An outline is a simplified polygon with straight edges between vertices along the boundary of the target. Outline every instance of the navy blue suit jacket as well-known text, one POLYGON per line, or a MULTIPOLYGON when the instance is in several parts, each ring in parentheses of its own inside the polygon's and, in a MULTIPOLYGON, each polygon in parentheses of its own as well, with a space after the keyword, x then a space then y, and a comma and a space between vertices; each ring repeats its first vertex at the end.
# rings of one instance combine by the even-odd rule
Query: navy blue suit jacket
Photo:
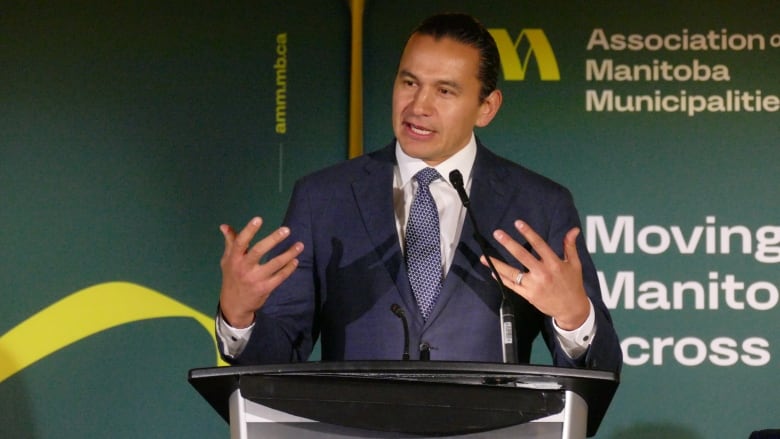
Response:
MULTIPOLYGON (((412 359, 419 358, 418 346, 423 343, 430 346, 430 360, 502 362, 502 351, 499 318, 500 292, 488 269, 478 261, 481 254, 470 221, 465 222, 451 267, 444 280, 440 296, 427 322, 421 318, 410 287, 395 221, 392 190, 395 142, 382 149, 309 175, 296 183, 285 221, 292 234, 280 251, 296 240, 305 244, 297 271, 273 293, 256 316, 256 326, 244 351, 230 362, 237 364, 280 363, 306 360, 319 336, 323 361, 390 359, 401 359, 404 341, 402 323, 390 310, 392 304, 403 306, 408 318, 412 359)), ((524 219, 560 256, 565 232, 581 224, 569 190, 491 152, 479 143, 472 174, 471 205, 481 232, 497 250, 496 255, 518 267, 518 263, 492 239, 492 231, 499 227, 525 242, 512 226, 515 219, 524 219)), ((512 292, 516 316, 518 355, 520 363, 529 362, 532 341, 541 332, 556 365, 619 371, 622 360, 618 339, 600 293, 595 269, 580 234, 577 244, 583 266, 585 286, 596 313, 597 336, 585 355, 572 360, 559 348, 550 319, 512 292)))

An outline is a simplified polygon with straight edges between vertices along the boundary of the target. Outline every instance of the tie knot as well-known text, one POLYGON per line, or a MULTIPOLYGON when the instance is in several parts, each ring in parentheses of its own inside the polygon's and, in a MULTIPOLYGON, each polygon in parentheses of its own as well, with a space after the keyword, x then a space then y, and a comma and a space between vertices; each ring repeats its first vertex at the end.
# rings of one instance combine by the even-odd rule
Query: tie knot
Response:
POLYGON ((441 177, 439 173, 435 169, 430 167, 426 167, 418 172, 414 177, 417 181, 420 186, 425 187, 429 186, 431 182, 441 177))

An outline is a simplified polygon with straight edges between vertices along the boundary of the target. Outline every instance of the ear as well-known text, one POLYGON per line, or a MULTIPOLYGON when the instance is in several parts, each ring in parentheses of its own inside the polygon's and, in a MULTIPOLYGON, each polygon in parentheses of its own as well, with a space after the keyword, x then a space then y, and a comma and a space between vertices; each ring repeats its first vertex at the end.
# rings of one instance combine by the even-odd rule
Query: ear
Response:
POLYGON ((492 121, 501 106, 503 98, 500 90, 496 89, 487 96, 480 106, 478 116, 475 125, 478 127, 485 127, 492 121))

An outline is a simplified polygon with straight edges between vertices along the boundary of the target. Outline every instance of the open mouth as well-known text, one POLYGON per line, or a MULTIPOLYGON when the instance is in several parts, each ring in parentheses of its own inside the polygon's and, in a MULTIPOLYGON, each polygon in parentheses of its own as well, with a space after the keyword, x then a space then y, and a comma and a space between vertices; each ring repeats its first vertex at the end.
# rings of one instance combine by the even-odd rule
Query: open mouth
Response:
POLYGON ((430 135, 434 133, 434 131, 415 125, 412 124, 407 122, 405 124, 409 130, 410 131, 414 134, 422 136, 426 136, 430 135))

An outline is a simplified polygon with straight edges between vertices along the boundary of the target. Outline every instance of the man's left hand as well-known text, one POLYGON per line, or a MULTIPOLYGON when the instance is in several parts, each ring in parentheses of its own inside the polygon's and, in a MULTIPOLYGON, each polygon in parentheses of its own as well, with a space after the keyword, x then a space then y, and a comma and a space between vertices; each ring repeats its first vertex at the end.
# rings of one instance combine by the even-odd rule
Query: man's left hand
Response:
MULTIPOLYGON (((517 230, 527 241, 539 257, 538 258, 512 238, 509 234, 500 229, 493 232, 494 238, 528 270, 524 271, 492 258, 493 263, 504 284, 529 302, 543 313, 553 318, 558 327, 564 330, 573 330, 579 328, 586 320, 590 311, 590 304, 583 282, 581 263, 577 252, 576 239, 580 232, 580 228, 574 228, 568 231, 563 240, 563 260, 559 257, 541 237, 525 222, 518 220, 514 224, 517 230)), ((481 261, 486 266, 487 262, 483 254, 481 261)))

